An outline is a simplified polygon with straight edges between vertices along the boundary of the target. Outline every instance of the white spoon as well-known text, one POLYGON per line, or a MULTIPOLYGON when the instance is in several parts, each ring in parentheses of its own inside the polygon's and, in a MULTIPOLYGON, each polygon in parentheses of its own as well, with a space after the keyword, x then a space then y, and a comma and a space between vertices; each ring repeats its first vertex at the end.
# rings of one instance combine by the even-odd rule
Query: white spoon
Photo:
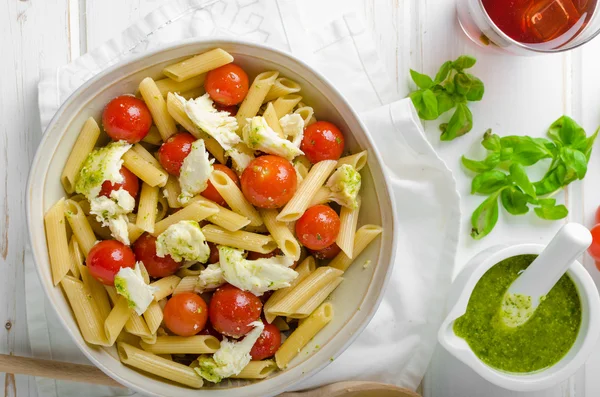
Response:
POLYGON ((592 241, 592 236, 588 229, 577 223, 568 223, 561 228, 543 251, 511 285, 504 297, 502 307, 503 313, 502 317, 506 325, 512 327, 520 326, 528 320, 537 308, 542 297, 546 296, 570 266, 590 245, 592 241))

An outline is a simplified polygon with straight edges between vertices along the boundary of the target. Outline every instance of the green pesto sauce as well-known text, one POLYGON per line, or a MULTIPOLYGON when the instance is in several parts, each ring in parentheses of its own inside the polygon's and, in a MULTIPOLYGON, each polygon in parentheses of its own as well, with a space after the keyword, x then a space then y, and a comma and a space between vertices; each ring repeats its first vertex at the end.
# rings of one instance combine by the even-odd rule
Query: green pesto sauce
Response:
POLYGON ((508 372, 524 373, 538 371, 557 363, 571 348, 577 337, 581 322, 581 305, 578 293, 573 282, 567 275, 563 276, 540 304, 529 320, 519 327, 508 328, 501 317, 502 298, 511 284, 518 276, 521 271, 527 268, 537 255, 521 255, 506 259, 489 269, 478 282, 473 291, 468 304, 466 313, 455 321, 453 328, 456 335, 466 340, 473 351, 481 360, 490 366, 508 372))

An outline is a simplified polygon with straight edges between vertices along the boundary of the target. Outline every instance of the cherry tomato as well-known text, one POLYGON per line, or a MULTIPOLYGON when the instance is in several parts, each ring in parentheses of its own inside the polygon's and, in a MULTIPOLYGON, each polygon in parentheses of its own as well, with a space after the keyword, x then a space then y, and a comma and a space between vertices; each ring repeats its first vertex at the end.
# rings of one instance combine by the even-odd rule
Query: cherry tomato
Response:
POLYGON ((248 77, 242 68, 234 64, 228 64, 212 70, 207 73, 204 85, 206 91, 215 102, 227 106, 240 104, 246 96, 248 91, 249 83, 248 77))
POLYGON ((116 240, 105 240, 99 242, 93 246, 89 252, 86 260, 86 264, 90 274, 99 281, 106 285, 114 285, 114 278, 121 268, 135 268, 135 256, 129 247, 116 240))
POLYGON ((148 108, 143 101, 135 97, 127 95, 123 95, 115 98, 108 103, 103 112, 102 119, 103 126, 109 137, 115 141, 124 140, 132 144, 141 141, 148 133, 152 124, 152 117, 148 108))
POLYGON ((110 198, 111 191, 116 191, 122 188, 128 192, 134 199, 137 197, 139 190, 139 181, 138 177, 125 167, 123 165, 119 171, 123 178, 123 182, 114 184, 108 180, 104 181, 101 187, 100 196, 104 196, 110 198))
POLYGON ((192 135, 186 132, 182 132, 174 135, 168 138, 167 141, 162 144, 158 152, 159 161, 165 170, 172 175, 179 176, 181 167, 185 159, 192 149, 192 145, 196 140, 192 135))
POLYGON ((281 345, 281 334, 279 330, 275 325, 271 324, 266 324, 263 331, 251 349, 250 354, 253 360, 261 360, 265 359, 274 355, 281 345))
POLYGON ((340 220, 338 214, 328 206, 324 205, 317 205, 308 208, 296 224, 296 235, 300 243, 311 250, 320 250, 334 243, 338 235, 340 227, 340 220))
POLYGON ((193 293, 186 292, 172 296, 167 302, 164 308, 164 321, 167 328, 176 335, 183 336, 192 336, 197 334, 204 328, 207 321, 208 313, 206 302, 200 296, 193 293))
POLYGON ((596 211, 595 216, 595 224, 600 224, 600 205, 596 211))
POLYGON ((344 137, 340 130, 332 123, 324 121, 318 121, 306 127, 301 145, 301 149, 312 164, 325 160, 337 160, 340 158, 344 148, 344 137))
POLYGON ((227 336, 238 338, 246 334, 254 328, 250 323, 260 318, 262 307, 260 299, 250 292, 242 290, 230 284, 219 287, 213 295, 209 307, 209 315, 210 321, 215 330, 220 333, 227 336))
POLYGON ((198 335, 210 335, 215 337, 220 341, 222 341, 223 337, 223 335, 219 333, 214 329, 210 323, 211 322, 207 322, 203 330, 198 333, 198 335))
POLYGON ((236 116, 236 115, 238 111, 238 107, 234 105, 228 106, 220 104, 216 102, 214 102, 214 107, 219 111, 224 111, 228 112, 231 117, 236 116))
MULTIPOLYGON (((209 179, 206 189, 200 194, 204 197, 222 206, 227 206, 227 204, 209 179)), ((227 174, 232 181, 239 187, 240 187, 239 179, 236 173, 228 167, 224 165, 218 164, 214 164, 213 166, 215 170, 221 171, 227 174)))
POLYGON ((587 251, 592 258, 597 261, 600 261, 600 224, 594 226, 590 231, 593 239, 591 244, 587 251))
POLYGON ((314 251, 311 251, 312 255, 317 259, 322 260, 333 259, 341 250, 339 246, 335 243, 332 244, 322 249, 314 251))
POLYGON ((217 245, 213 243, 209 242, 208 241, 208 245, 210 249, 210 253, 209 258, 207 263, 210 264, 219 263, 220 258, 219 257, 219 251, 217 245))
POLYGON ((265 155, 252 160, 242 174, 241 178, 242 190, 246 198, 255 206, 261 208, 278 208, 283 206, 292 198, 296 191, 297 187, 297 176, 295 170, 289 161, 281 157, 272 155, 265 155))
POLYGON ((176 262, 170 255, 167 255, 163 258, 157 256, 156 251, 156 242, 157 238, 148 233, 144 233, 133 243, 133 251, 137 260, 143 262, 144 265, 149 275, 154 278, 160 278, 169 276, 175 273, 180 267, 180 263, 176 262))

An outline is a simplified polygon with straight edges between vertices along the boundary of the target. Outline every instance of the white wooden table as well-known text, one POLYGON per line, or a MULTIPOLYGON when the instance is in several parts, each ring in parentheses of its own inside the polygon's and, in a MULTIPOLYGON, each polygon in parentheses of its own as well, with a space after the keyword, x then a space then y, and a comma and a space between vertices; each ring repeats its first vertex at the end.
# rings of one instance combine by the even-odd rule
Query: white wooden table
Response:
MULTIPOLYGON (((509 218, 503 213, 495 231, 481 242, 474 242, 468 235, 470 214, 482 198, 469 196, 469 180, 459 167, 459 157, 479 141, 484 130, 490 127, 500 134, 525 134, 543 136, 550 123, 563 114, 570 114, 591 133, 600 123, 600 75, 597 71, 600 60, 600 39, 570 53, 531 58, 502 56, 486 52, 469 42, 458 27, 453 0, 330 0, 340 13, 354 9, 365 16, 380 52, 399 92, 404 95, 408 93, 408 68, 434 74, 441 63, 465 53, 474 55, 479 60, 473 72, 485 82, 486 92, 484 101, 473 106, 474 128, 469 135, 451 142, 439 142, 436 122, 426 125, 429 139, 455 173, 463 198, 463 226, 456 266, 458 270, 475 252, 494 244, 517 241, 546 242, 562 223, 540 221, 529 215, 509 218)), ((0 353, 29 355, 24 296, 24 253, 27 243, 24 201, 28 170, 41 135, 37 107, 37 83, 40 69, 62 65, 109 39, 168 0, 6 0, 0 4, 0 318, 0 353)), ((586 366, 567 382, 550 390, 534 393, 512 393, 492 386, 440 349, 435 354, 424 383, 424 396, 439 397, 501 396, 564 397, 596 396, 600 394, 600 346, 586 366)), ((570 210, 569 219, 591 226, 594 211, 600 202, 600 191, 595 184, 600 182, 600 150, 597 146, 585 182, 573 184, 560 200, 565 200, 570 210)), ((34 381, 26 376, 1 375, 0 384, 5 396, 36 396, 37 392, 34 381)), ((319 11, 321 0, 304 0, 312 15, 304 20, 316 24, 332 19, 339 14, 319 11)), ((600 274, 587 256, 584 263, 596 281, 600 283, 600 274)))

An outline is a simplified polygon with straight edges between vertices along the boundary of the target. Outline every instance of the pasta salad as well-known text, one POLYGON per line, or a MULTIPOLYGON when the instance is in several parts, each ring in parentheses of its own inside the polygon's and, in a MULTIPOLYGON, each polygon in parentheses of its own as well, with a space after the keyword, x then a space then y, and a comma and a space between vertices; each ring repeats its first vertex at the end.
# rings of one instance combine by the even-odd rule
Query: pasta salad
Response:
POLYGON ((261 379, 286 366, 333 317, 335 308, 327 298, 343 280, 343 275, 356 257, 383 231, 379 225, 357 225, 361 202, 361 169, 367 165, 367 150, 344 156, 345 136, 335 124, 316 119, 313 108, 302 101, 300 85, 272 70, 258 74, 252 81, 228 52, 218 48, 163 68, 163 79, 143 78, 138 93, 114 98, 104 107, 100 127, 93 117, 84 123, 60 178, 67 196, 53 205, 44 216, 53 283, 63 289, 85 342, 99 346, 115 346, 124 365, 194 388, 232 378, 261 379))

